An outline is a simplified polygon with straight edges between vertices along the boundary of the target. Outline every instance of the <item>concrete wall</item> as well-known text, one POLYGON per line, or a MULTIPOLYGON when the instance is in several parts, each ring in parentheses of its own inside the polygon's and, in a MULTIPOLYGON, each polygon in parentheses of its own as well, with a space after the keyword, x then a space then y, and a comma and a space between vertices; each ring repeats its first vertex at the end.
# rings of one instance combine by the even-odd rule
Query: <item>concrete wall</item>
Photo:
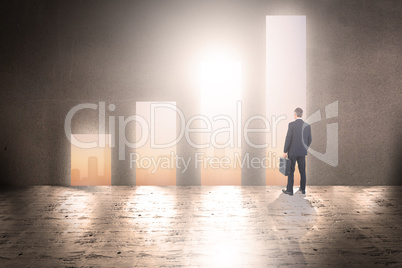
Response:
MULTIPOLYGON (((238 51, 244 74, 243 91, 243 118, 256 114, 265 114, 265 15, 307 15, 307 116, 335 101, 339 102, 339 115, 330 122, 323 121, 313 124, 313 149, 325 153, 326 123, 339 122, 339 164, 334 168, 311 156, 308 160, 308 179, 310 184, 345 185, 401 184, 397 173, 398 157, 401 153, 400 115, 401 111, 401 19, 402 5, 400 1, 174 1, 12 1, 1 4, 0 43, 0 120, 2 128, 0 132, 0 183, 18 185, 40 184, 70 185, 70 144, 64 133, 64 120, 68 111, 77 104, 88 102, 96 104, 100 101, 116 104, 117 110, 106 115, 127 116, 135 113, 135 101, 176 101, 189 117, 198 112, 198 100, 192 92, 197 90, 191 77, 198 59, 197 53, 211 41, 227 44, 238 51)), ((135 173, 127 164, 117 159, 117 153, 115 149, 112 153, 112 185, 135 185, 135 173)), ((73 124, 73 133, 91 133, 97 130, 97 111, 78 112, 73 124)), ((265 185, 265 171, 260 169, 242 169, 242 185, 265 185)), ((200 170, 193 169, 184 175, 177 175, 177 183, 181 185, 200 185, 200 170)), ((176 149, 179 155, 193 155, 194 149, 182 142, 176 149)), ((266 152, 243 146, 241 152, 260 157, 266 152)), ((266 138, 261 135, 252 138, 259 144, 266 138)), ((129 137, 134 138, 134 133, 127 133, 129 137)))
POLYGON ((309 115, 321 108, 324 120, 312 126, 313 136, 312 148, 325 153, 326 135, 326 124, 338 122, 339 136, 339 162, 336 168, 326 165, 311 155, 308 160, 308 170, 310 182, 319 185, 402 185, 402 176, 396 172, 400 165, 399 157, 402 152, 401 140, 402 84, 402 26, 402 15, 402 1, 345 1, 341 4, 335 1, 325 1, 314 6, 314 15, 308 20, 307 83, 307 103, 309 115), (338 100, 338 118, 325 119, 324 106, 338 100))

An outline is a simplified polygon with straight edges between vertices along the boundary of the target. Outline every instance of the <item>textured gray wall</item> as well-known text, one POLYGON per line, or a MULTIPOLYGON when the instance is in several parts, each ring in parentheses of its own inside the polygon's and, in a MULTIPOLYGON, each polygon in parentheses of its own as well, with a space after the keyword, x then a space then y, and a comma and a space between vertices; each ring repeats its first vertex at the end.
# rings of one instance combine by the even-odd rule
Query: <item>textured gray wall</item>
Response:
MULTIPOLYGON (((230 44, 242 55, 241 62, 246 79, 243 83, 243 117, 265 113, 265 15, 307 15, 307 116, 335 100, 339 100, 339 117, 313 124, 313 149, 325 153, 326 123, 339 122, 339 166, 332 167, 310 156, 308 160, 308 179, 310 184, 345 185, 401 184, 398 174, 398 156, 402 154, 400 122, 401 106, 401 81, 402 1, 171 1, 11 1, 1 3, 0 80, 1 129, 0 134, 0 183, 19 185, 39 184, 70 185, 70 145, 64 134, 64 119, 70 109, 79 103, 104 101, 117 105, 116 111, 107 115, 130 115, 135 112, 135 101, 176 101, 189 117, 197 113, 198 102, 192 93, 195 87, 188 78, 189 66, 194 66, 194 54, 207 44, 209 40, 230 44)), ((117 150, 112 151, 112 183, 116 185, 135 185, 135 173, 126 162, 118 161, 117 150)), ((97 129, 97 115, 95 111, 78 113, 73 125, 73 133, 90 133, 97 129)), ((265 170, 243 169, 242 174, 242 185, 265 185, 265 170)), ((200 185, 200 170, 193 169, 176 177, 179 185, 200 185)), ((193 155, 193 148, 182 142, 177 148, 178 155, 193 155)), ((263 157, 265 151, 249 148, 244 145, 241 152, 263 157)), ((264 140, 264 136, 255 136, 254 140, 257 144, 264 140)))
POLYGON ((397 173, 401 162, 399 157, 402 152, 401 142, 402 84, 402 1, 344 1, 340 4, 334 0, 315 4, 314 13, 308 21, 308 43, 307 60, 308 64, 307 75, 307 105, 309 115, 319 109, 324 112, 324 106, 338 100, 339 116, 313 125, 313 147, 318 151, 325 152, 326 132, 326 124, 338 122, 339 134, 339 163, 336 169, 310 156, 308 160, 308 169, 310 183, 320 185, 402 185, 402 175, 397 173))

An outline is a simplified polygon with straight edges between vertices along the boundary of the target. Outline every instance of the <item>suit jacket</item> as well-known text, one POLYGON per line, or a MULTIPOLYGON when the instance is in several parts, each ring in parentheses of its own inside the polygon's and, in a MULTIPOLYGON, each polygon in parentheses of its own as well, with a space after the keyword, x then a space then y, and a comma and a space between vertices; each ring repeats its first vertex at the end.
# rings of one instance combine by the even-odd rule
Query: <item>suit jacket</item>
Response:
POLYGON ((312 141, 311 129, 310 125, 306 123, 301 119, 297 119, 293 122, 289 123, 284 149, 284 153, 288 153, 288 156, 307 156, 307 150, 310 145, 312 141))

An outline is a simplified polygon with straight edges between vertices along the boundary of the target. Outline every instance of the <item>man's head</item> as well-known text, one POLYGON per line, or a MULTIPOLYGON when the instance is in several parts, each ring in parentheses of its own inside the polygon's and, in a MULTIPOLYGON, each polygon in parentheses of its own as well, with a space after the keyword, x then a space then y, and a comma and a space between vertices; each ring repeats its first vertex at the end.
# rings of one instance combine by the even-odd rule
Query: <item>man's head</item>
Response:
POLYGON ((294 111, 295 120, 297 118, 301 118, 303 114, 303 110, 302 109, 298 107, 298 109, 297 107, 294 111))

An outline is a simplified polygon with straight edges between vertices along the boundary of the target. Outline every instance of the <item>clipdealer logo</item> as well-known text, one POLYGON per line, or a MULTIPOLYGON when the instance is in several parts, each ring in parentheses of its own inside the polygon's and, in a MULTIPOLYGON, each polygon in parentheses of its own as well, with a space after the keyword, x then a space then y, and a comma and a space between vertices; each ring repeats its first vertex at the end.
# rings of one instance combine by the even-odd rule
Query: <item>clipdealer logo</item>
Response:
MULTIPOLYGON (((100 134, 106 133, 106 107, 105 102, 80 104, 75 106, 67 113, 64 124, 66 137, 75 147, 86 149, 109 146, 113 148, 118 147, 119 160, 126 160, 126 148, 138 149, 148 144, 154 149, 162 149, 171 148, 176 145, 183 139, 197 151, 194 157, 195 165, 204 164, 200 160, 209 161, 212 168, 229 168, 234 166, 247 167, 277 168, 276 160, 267 158, 259 159, 250 158, 248 154, 234 153, 232 157, 223 157, 217 158, 203 155, 198 151, 210 148, 241 148, 243 139, 250 148, 264 149, 269 147, 269 143, 256 144, 250 139, 249 134, 256 133, 271 133, 271 147, 275 148, 277 144, 277 135, 278 125, 287 119, 286 115, 272 116, 270 120, 262 115, 256 115, 248 118, 243 125, 241 121, 242 105, 238 100, 236 108, 236 121, 232 116, 220 114, 211 118, 200 114, 190 117, 187 121, 181 109, 172 103, 150 103, 150 120, 146 120, 143 116, 136 114, 127 117, 119 116, 109 115, 108 120, 108 129, 111 134, 111 141, 107 143, 104 136, 100 134), (98 128, 99 141, 81 142, 72 135, 71 125, 74 115, 79 111, 85 109, 98 110, 99 123, 98 128), (162 109, 174 111, 179 119, 178 132, 174 140, 164 143, 157 143, 155 137, 155 114, 158 109, 162 109), (134 142, 129 141, 126 136, 126 127, 131 122, 137 122, 141 128, 140 138, 134 142), (210 135, 209 140, 205 141, 196 140, 190 137, 194 133, 210 135), (229 137, 225 143, 217 143, 216 136, 221 133, 227 133, 229 137), (214 129, 213 125, 217 120, 227 123, 225 127, 214 129), (253 121, 263 122, 264 128, 250 128, 253 121), (192 127, 192 123, 196 121, 202 122, 205 127, 199 128, 192 127), (117 120, 118 135, 113 135, 116 131, 116 122, 117 120)), ((130 167, 143 168, 170 168, 175 163, 177 167, 183 166, 186 171, 191 160, 178 155, 156 159, 151 156, 142 156, 138 152, 130 153, 130 167)), ((308 148, 309 153, 323 162, 334 167, 338 166, 338 123, 327 124, 327 137, 325 154, 308 148)), ((338 117, 338 101, 325 106, 326 119, 338 117)), ((320 109, 308 117, 305 122, 311 125, 322 120, 320 109)), ((107 108, 108 112, 114 112, 117 107, 113 104, 109 104, 107 108)), ((272 159, 278 156, 270 154, 272 159)))
MULTIPOLYGON (((326 140, 326 149, 325 153, 321 153, 311 148, 308 149, 308 152, 315 157, 325 163, 334 167, 338 165, 338 122, 332 123, 325 125, 327 126, 326 131, 327 135, 326 140)), ((332 103, 325 106, 325 115, 326 119, 334 118, 338 117, 338 100, 332 103)), ((322 120, 321 113, 322 111, 318 110, 315 112, 304 121, 311 125, 322 120)))

